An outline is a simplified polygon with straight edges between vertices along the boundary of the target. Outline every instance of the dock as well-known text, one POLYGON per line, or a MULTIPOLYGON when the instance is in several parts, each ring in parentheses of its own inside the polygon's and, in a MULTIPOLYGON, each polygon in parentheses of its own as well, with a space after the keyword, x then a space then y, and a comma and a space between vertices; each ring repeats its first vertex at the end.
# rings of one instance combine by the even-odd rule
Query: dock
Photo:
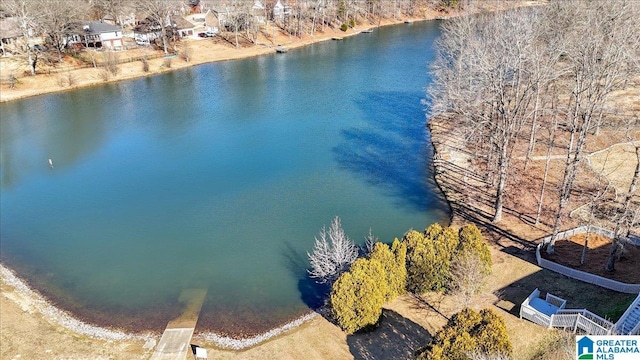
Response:
POLYGON ((207 291, 206 289, 186 289, 182 291, 178 301, 184 305, 184 311, 179 317, 169 322, 150 360, 184 360, 191 349, 190 344, 195 328, 207 291))

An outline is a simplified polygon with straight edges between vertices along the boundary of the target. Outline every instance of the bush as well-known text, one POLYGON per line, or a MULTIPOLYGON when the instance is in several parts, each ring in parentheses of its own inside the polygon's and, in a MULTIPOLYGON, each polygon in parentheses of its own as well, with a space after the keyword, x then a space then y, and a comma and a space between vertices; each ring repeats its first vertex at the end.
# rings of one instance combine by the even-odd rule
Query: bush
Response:
POLYGON ((349 27, 352 28, 354 28, 356 24, 355 25, 355 21, 354 19, 350 19, 349 23, 349 27))
POLYGON ((118 55, 115 53, 111 51, 105 51, 103 54, 103 68, 111 75, 116 75, 118 72, 118 55))
POLYGON ((402 243, 395 239, 390 250, 388 245, 378 242, 374 246, 368 258, 379 261, 383 268, 388 291, 385 295, 385 301, 393 300, 397 296, 405 292, 407 274, 405 265, 406 259, 406 244, 402 243))
POLYGON ((479 292, 484 283, 486 278, 491 272, 492 260, 489 248, 482 235, 475 225, 471 224, 461 228, 459 232, 459 241, 452 259, 452 265, 450 269, 451 280, 447 289, 452 293, 460 297, 459 303, 464 307, 469 305, 473 296, 479 292))
POLYGON ((512 353, 512 348, 503 319, 490 309, 484 309, 480 313, 468 308, 454 315, 443 329, 437 332, 425 349, 425 351, 418 355, 417 359, 448 360, 470 360, 474 354, 483 354, 489 356, 499 356, 510 357, 512 353))
POLYGON ((458 243, 458 234, 451 228, 443 228, 437 223, 427 228, 423 234, 413 230, 407 233, 403 239, 407 247, 406 263, 407 275, 407 288, 414 293, 422 293, 428 291, 441 291, 445 289, 450 279, 450 272, 451 260, 458 243))
POLYGON ((340 28, 343 32, 346 32, 348 29, 348 25, 345 23, 343 23, 340 28))
MULTIPOLYGON (((467 225, 457 231, 450 227, 444 228, 437 223, 431 225, 422 233, 413 230, 404 235, 403 241, 407 247, 406 262, 407 276, 407 289, 415 293, 422 293, 429 291, 457 290, 459 287, 452 275, 452 271, 460 271, 461 265, 466 269, 473 269, 478 272, 474 278, 481 282, 490 273, 492 264, 490 251, 480 232, 475 225, 467 225), (452 264, 456 264, 456 269, 452 269, 452 264)), ((475 293, 480 286, 476 286, 476 290, 470 292, 475 293)))
POLYGON ((102 68, 104 69, 100 69, 99 74, 98 74, 101 79, 106 82, 107 81, 109 81, 111 77, 111 73, 106 69, 102 68))
POLYGON ((348 334, 352 334, 356 331, 366 326, 376 324, 382 312, 382 306, 389 291, 386 281, 384 268, 378 260, 360 258, 353 263, 349 271, 342 274, 332 286, 331 297, 332 312, 340 327, 348 334))
POLYGON ((186 62, 190 62, 192 55, 192 51, 191 46, 187 43, 186 42, 182 44, 182 48, 180 52, 180 57, 186 62))
POLYGON ((62 75, 58 75, 57 82, 58 86, 62 87, 67 86, 71 87, 75 85, 76 85, 76 78, 75 74, 71 71, 68 71, 62 75))
POLYGON ((492 260, 489 248, 478 228, 473 224, 469 224, 462 227, 459 231, 459 242, 456 251, 458 253, 470 252, 476 254, 485 268, 485 273, 490 274, 491 272, 492 260))

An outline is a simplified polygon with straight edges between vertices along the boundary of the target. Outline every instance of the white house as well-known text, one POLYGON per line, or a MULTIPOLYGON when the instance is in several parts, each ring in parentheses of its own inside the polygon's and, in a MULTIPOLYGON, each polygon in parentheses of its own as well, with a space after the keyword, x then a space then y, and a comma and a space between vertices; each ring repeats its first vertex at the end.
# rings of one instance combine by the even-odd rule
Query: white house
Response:
POLYGON ((195 25, 181 16, 172 16, 170 19, 171 28, 174 34, 181 38, 186 37, 193 37, 195 33, 195 29, 196 25, 195 25))
POLYGON ((291 7, 289 6, 283 5, 280 0, 277 0, 277 1, 273 8, 273 19, 282 21, 285 17, 290 15, 291 13, 291 7))
POLYGON ((260 1, 256 0, 253 6, 252 5, 251 13, 253 17, 255 22, 259 24, 264 24, 266 20, 265 17, 265 8, 264 4, 260 1))
POLYGON ((84 21, 72 28, 74 29, 67 35, 66 45, 82 44, 86 47, 102 48, 102 47, 114 50, 120 50, 124 48, 122 29, 114 25, 100 21, 84 21))
POLYGON ((159 24, 148 19, 146 19, 134 28, 133 31, 135 42, 139 45, 144 45, 149 46, 152 42, 161 37, 161 28, 159 24))

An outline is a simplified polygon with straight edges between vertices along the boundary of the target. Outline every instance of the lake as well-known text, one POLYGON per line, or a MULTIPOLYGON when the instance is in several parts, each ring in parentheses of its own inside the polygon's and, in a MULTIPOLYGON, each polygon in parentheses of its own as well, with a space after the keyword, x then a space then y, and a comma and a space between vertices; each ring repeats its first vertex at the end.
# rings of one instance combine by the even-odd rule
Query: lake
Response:
POLYGON ((346 233, 360 245, 370 229, 381 241, 390 242, 412 228, 423 229, 434 222, 448 222, 449 208, 433 180, 429 134, 425 127, 424 90, 428 83, 427 64, 434 56, 432 45, 439 32, 437 20, 379 28, 372 33, 316 44, 280 54, 203 65, 156 76, 0 104, 1 261, 56 305, 91 323, 133 330, 161 330, 182 311, 180 297, 184 289, 205 289, 207 293, 196 330, 239 336, 258 334, 298 317, 314 305, 316 289, 306 275, 307 256, 321 227, 339 215, 346 233))

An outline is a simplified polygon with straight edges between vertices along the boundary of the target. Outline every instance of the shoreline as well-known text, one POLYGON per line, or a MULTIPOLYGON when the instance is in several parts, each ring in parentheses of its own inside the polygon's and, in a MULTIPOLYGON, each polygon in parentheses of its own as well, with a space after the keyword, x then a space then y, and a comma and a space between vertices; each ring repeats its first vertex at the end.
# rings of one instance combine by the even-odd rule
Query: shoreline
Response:
MULTIPOLYGON (((462 10, 457 9, 446 12, 421 9, 420 16, 402 16, 396 19, 380 19, 377 23, 365 22, 344 32, 340 29, 326 28, 324 32, 318 30, 316 34, 297 37, 280 33, 268 40, 262 33, 250 46, 236 48, 227 43, 219 44, 210 40, 215 38, 194 38, 181 41, 178 46, 189 48, 190 60, 186 61, 178 56, 169 67, 164 67, 164 56, 148 60, 149 68, 147 72, 143 71, 140 60, 118 64, 118 74, 105 76, 101 67, 75 69, 64 72, 54 68, 47 71, 58 71, 48 74, 46 69, 39 69, 40 73, 34 76, 17 77, 17 86, 13 89, 3 83, 0 87, 0 103, 8 102, 43 95, 76 90, 84 88, 163 74, 168 72, 220 61, 236 60, 277 53, 276 46, 294 49, 338 38, 344 38, 362 34, 365 30, 424 21, 442 20, 485 11, 501 11, 519 7, 540 6, 547 3, 543 0, 525 0, 514 4, 490 3, 462 10)), ((25 65, 11 69, 8 64, 12 58, 0 58, 0 75, 26 70, 25 65)), ((151 52, 147 49, 139 49, 143 55, 159 55, 157 51, 151 52)), ((115 52, 115 54, 122 54, 126 52, 115 52)))
MULTIPOLYGON (((46 320, 59 325, 77 334, 109 342, 114 342, 130 340, 144 341, 148 347, 153 346, 159 342, 161 335, 150 332, 133 333, 90 324, 78 319, 72 314, 53 305, 43 296, 30 286, 10 269, 0 262, 0 282, 5 286, 9 286, 13 288, 12 294, 8 295, 4 290, 2 295, 14 302, 25 312, 30 313, 38 312, 43 315, 46 320)), ((243 338, 237 338, 225 336, 212 332, 195 333, 192 338, 206 341, 221 349, 228 350, 244 350, 260 344, 304 324, 321 315, 310 309, 308 313, 302 315, 282 325, 269 330, 263 333, 243 338)))
MULTIPOLYGON (((188 62, 179 56, 171 61, 171 67, 165 67, 163 62, 165 57, 161 57, 148 60, 149 66, 149 72, 143 72, 140 61, 133 61, 120 64, 118 73, 105 80, 100 73, 104 69, 100 67, 72 69, 66 72, 59 71, 55 68, 48 70, 39 69, 40 73, 33 76, 18 77, 18 84, 13 90, 4 84, 0 93, 0 103, 15 101, 38 96, 78 90, 80 89, 159 75, 200 65, 218 62, 246 59, 266 55, 277 54, 276 47, 281 46, 289 50, 303 47, 339 38, 344 38, 363 34, 363 30, 395 25, 400 25, 408 21, 414 22, 438 20, 459 15, 450 13, 445 16, 436 16, 432 14, 423 18, 412 17, 397 19, 384 19, 378 24, 362 24, 345 32, 338 29, 327 28, 324 32, 319 31, 314 35, 305 35, 301 37, 286 36, 281 34, 272 40, 261 39, 250 46, 236 48, 228 44, 216 44, 208 39, 185 39, 178 45, 189 47, 193 54, 188 62), (70 86, 61 85, 60 82, 70 77, 74 78, 74 84, 70 86), (55 71, 50 74, 46 71, 55 71)), ((10 71, 0 68, 0 73, 10 71)), ((158 55, 157 50, 153 55, 158 55)))

